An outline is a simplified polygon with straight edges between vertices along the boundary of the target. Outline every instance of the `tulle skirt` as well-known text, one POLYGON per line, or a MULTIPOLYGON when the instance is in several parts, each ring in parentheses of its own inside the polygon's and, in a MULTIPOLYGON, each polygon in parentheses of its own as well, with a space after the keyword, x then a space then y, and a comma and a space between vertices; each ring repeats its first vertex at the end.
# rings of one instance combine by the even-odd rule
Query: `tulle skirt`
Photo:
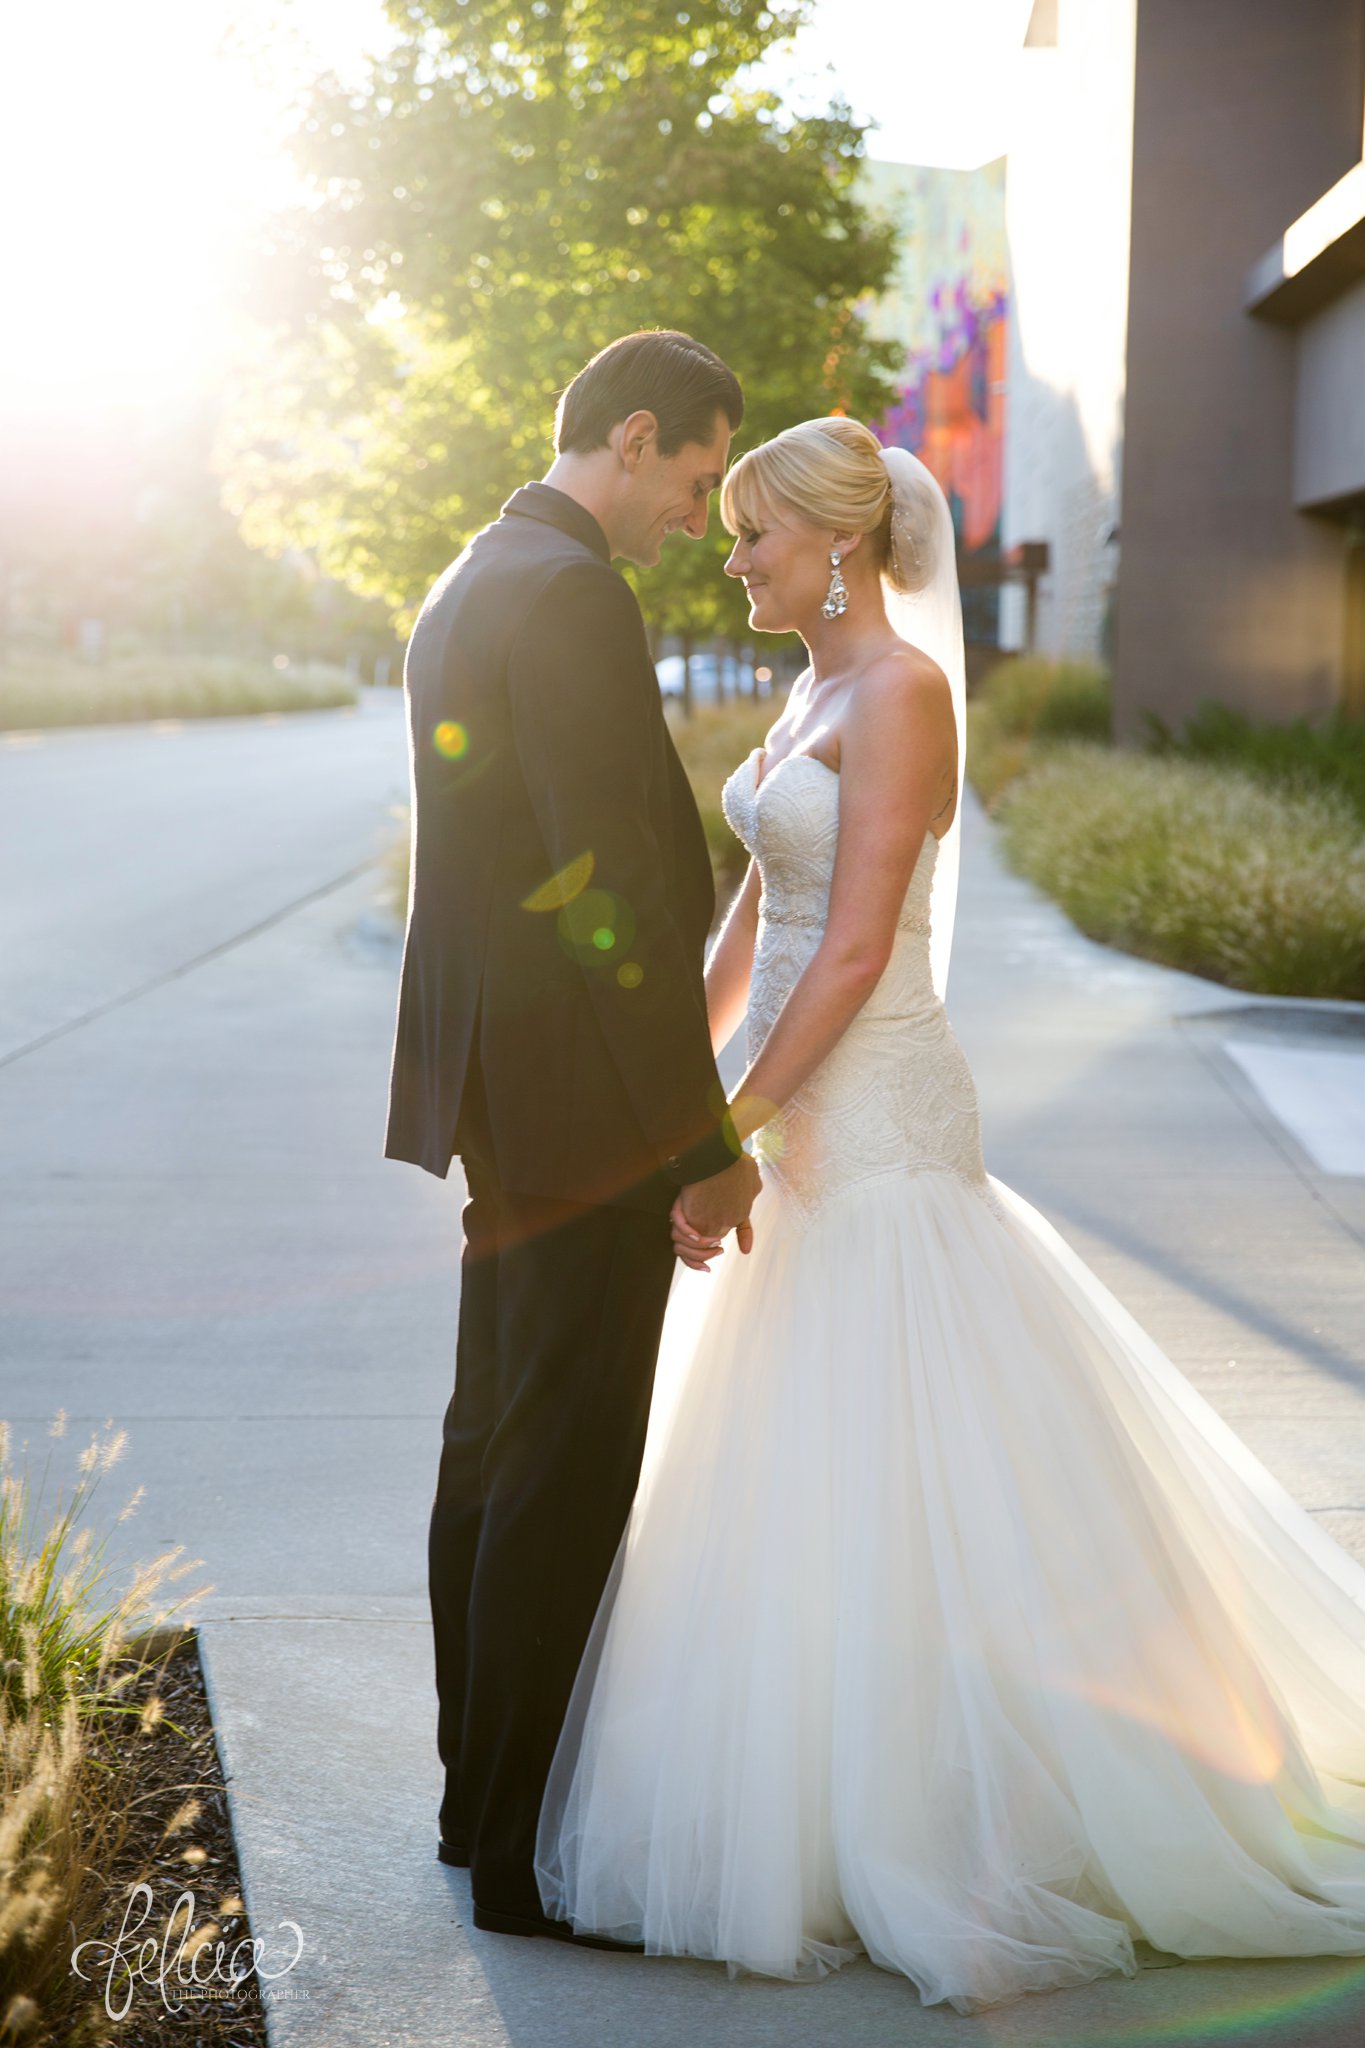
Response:
POLYGON ((778 1977, 818 1976, 862 1952, 962 2011, 1136 1967, 1135 1940, 1183 1958, 1365 1954, 1365 1572, 1295 1504, 1037 1211, 995 1178, 989 1199, 949 1173, 915 1171, 856 1185, 806 1223, 772 1179, 755 1205, 756 1250, 746 1259, 731 1247, 709 1276, 680 1271, 669 1306, 640 1487, 574 1692, 542 1808, 536 1872, 547 1909, 585 1927, 778 1977))

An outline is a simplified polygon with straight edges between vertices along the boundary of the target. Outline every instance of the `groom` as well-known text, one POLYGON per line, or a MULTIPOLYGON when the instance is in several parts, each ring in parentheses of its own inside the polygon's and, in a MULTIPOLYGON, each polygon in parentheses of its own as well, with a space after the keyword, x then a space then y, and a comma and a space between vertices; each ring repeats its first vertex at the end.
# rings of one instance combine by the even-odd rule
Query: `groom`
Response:
POLYGON ((651 565, 675 528, 701 539, 743 407, 739 383, 717 356, 684 333, 646 331, 612 342, 564 390, 556 418, 556 458, 543 482, 524 485, 436 582, 417 621, 406 660, 413 812, 411 885, 384 1152, 443 1177, 458 1152, 468 1184, 455 1383, 446 1418, 428 1550, 442 1759, 441 1861, 471 1866, 475 1925, 499 1932, 575 1937, 543 1913, 532 1866, 538 1810, 570 1690, 635 1490, 673 1261, 668 1211, 678 1196, 694 1229, 716 1240, 735 1227, 745 1250, 758 1173, 724 1126, 724 1096, 711 1051, 701 967, 715 896, 703 827, 666 724, 638 605, 611 559, 651 565))

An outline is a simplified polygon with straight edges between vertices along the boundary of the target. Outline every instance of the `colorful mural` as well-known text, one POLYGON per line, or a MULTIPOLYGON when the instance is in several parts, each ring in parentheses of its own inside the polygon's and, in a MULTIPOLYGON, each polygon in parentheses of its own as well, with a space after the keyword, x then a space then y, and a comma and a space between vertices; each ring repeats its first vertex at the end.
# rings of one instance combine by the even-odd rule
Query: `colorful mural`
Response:
MULTIPOLYGON (((908 447, 931 468, 949 498, 963 555, 999 551, 1002 494, 1006 371, 1007 276, 1004 159, 969 172, 868 162, 862 169, 868 199, 895 220, 902 231, 902 258, 894 286, 862 309, 875 333, 902 342, 907 358, 901 397, 876 428, 884 444, 908 447)), ((963 593, 968 639, 995 642, 998 630, 998 591, 971 585, 963 593)))

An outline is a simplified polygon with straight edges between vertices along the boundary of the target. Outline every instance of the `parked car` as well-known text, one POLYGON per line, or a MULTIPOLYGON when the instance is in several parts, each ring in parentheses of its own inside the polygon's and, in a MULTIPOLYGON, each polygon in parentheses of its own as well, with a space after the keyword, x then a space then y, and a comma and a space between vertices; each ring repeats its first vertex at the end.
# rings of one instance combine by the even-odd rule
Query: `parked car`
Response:
MULTIPOLYGON (((750 694, 752 687, 750 671, 738 661, 730 661, 724 671, 717 656, 711 650, 702 650, 693 654, 690 665, 693 703, 713 703, 719 698, 722 673, 726 698, 750 694)), ((660 689, 665 697, 681 697, 683 693, 683 658, 679 653, 662 657, 656 666, 660 689)))

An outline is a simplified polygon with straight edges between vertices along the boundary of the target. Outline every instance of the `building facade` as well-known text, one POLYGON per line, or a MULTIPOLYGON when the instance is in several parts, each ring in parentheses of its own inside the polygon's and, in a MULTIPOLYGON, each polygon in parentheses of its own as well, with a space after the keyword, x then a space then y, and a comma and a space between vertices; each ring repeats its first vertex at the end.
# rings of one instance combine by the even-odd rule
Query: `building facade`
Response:
POLYGON ((873 197, 903 223, 906 253, 897 287, 871 314, 907 344, 906 390, 882 431, 925 457, 955 502, 972 638, 1111 665, 1119 738, 1142 739, 1151 715, 1178 731, 1206 698, 1269 722, 1365 709, 1365 0, 1036 0, 1020 70, 1019 112, 1007 159, 968 173, 869 165, 873 197), (972 555, 1003 556, 1043 542, 1048 560, 1027 620, 1023 588, 974 588, 972 555))
POLYGON ((1279 721, 1362 705, 1361 523, 1365 510, 1365 177, 1365 0, 1138 0, 1135 37, 1131 247, 1115 691, 1120 736, 1140 737, 1149 710, 1177 729, 1206 697, 1234 706, 1260 720, 1279 721))

